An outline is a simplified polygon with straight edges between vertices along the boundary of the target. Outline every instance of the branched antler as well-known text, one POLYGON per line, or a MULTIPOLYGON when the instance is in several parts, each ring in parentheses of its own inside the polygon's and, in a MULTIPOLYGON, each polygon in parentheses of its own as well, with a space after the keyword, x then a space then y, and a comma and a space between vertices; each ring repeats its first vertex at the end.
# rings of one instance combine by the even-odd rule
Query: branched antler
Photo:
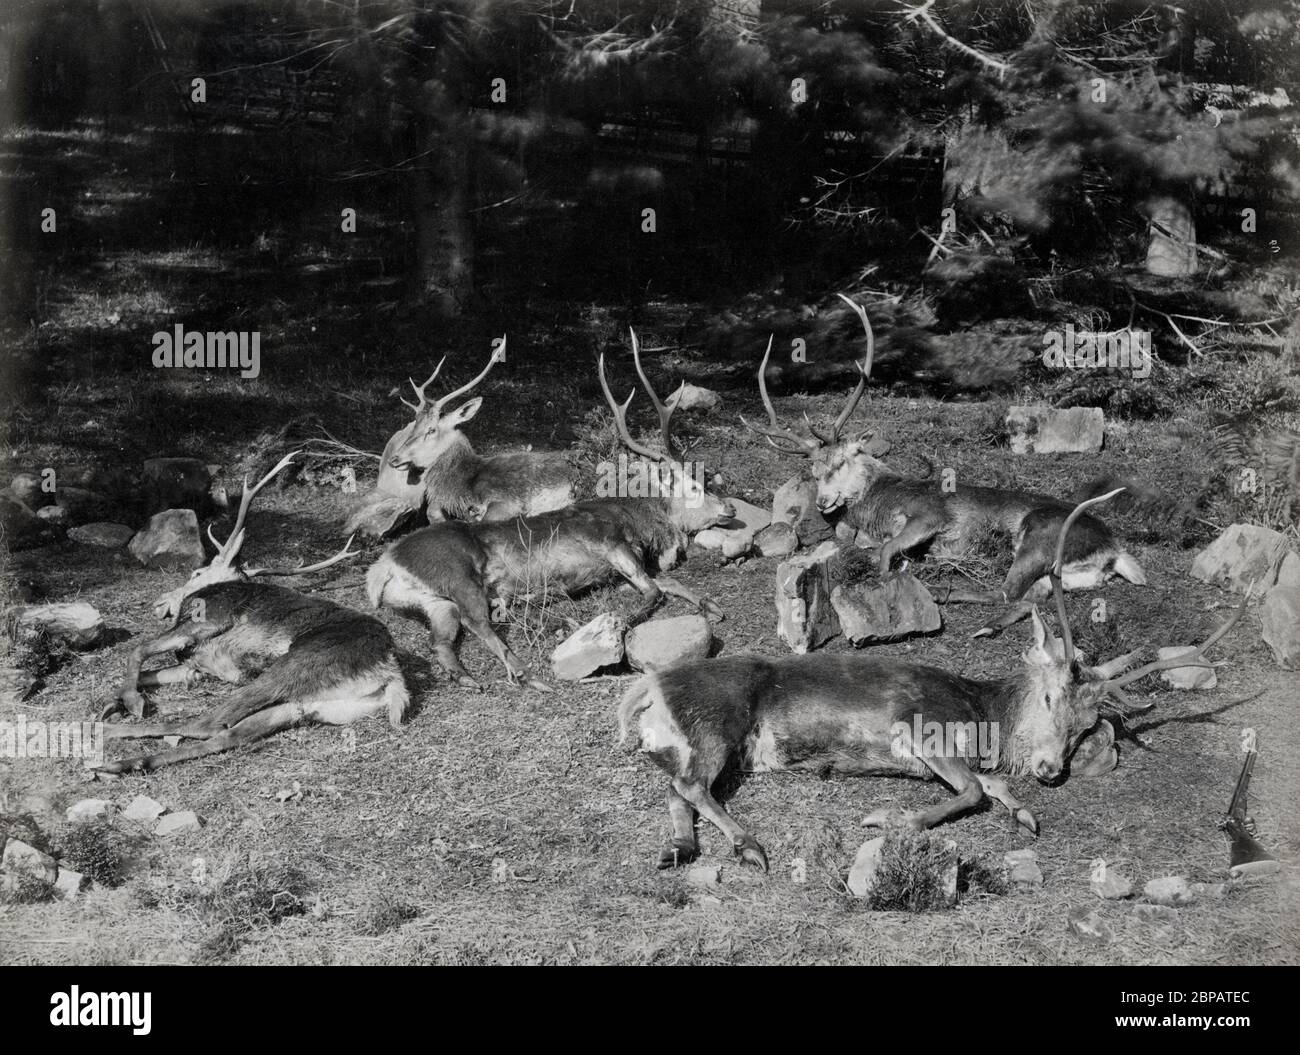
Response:
POLYGON ((246 517, 253 500, 260 490, 291 463, 301 451, 295 451, 283 457, 255 486, 249 488, 247 475, 244 479, 244 486, 235 524, 225 543, 218 542, 212 530, 212 525, 208 525, 208 537, 218 549, 217 555, 213 558, 212 564, 231 565, 244 542, 246 517))

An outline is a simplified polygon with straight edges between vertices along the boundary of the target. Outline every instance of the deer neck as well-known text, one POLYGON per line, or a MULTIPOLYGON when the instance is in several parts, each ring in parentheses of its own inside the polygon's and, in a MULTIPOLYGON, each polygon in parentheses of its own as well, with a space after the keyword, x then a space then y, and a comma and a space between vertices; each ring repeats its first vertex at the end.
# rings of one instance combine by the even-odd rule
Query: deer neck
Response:
POLYGON ((470 515, 475 501, 470 485, 487 460, 475 452, 467 438, 457 432, 445 448, 424 472, 425 492, 432 504, 436 504, 447 515, 454 518, 470 515))
POLYGON ((1031 746, 1022 733, 1022 712, 1031 687, 1025 675, 1016 675, 1010 678, 972 682, 978 698, 983 721, 997 723, 999 748, 996 769, 1014 775, 1024 775, 1031 771, 1031 746))

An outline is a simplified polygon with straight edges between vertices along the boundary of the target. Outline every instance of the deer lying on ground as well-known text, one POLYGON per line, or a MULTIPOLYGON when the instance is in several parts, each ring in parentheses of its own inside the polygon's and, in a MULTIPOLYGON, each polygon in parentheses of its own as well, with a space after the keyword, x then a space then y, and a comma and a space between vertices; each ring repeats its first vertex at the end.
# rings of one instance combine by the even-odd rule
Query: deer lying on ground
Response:
MULTIPOLYGON (((951 591, 939 600, 1013 605, 1008 612, 980 630, 976 636, 988 635, 1024 617, 1030 602, 1042 601, 1048 594, 1053 545, 1062 523, 1072 510, 1069 503, 1024 491, 962 484, 949 493, 937 482, 913 480, 900 475, 871 453, 870 431, 848 439, 840 434, 865 392, 874 356, 874 335, 866 310, 840 293, 858 315, 867 335, 867 355, 858 367, 859 382, 827 435, 819 432, 808 422, 811 438, 780 427, 764 381, 772 341, 758 373, 759 387, 769 426, 748 426, 766 437, 775 450, 811 457, 819 510, 829 518, 837 515, 879 549, 880 573, 887 573, 894 559, 933 544, 935 555, 965 554, 976 540, 994 530, 1014 539, 1012 562, 999 592, 951 591)), ((1083 516, 1070 539, 1062 579, 1066 590, 1095 589, 1116 574, 1136 585, 1146 585, 1145 575, 1134 558, 1118 546, 1106 524, 1094 517, 1083 516)))
POLYGON ((171 684, 187 685, 207 674, 239 686, 219 708, 201 717, 173 722, 105 726, 106 739, 177 736, 196 739, 196 743, 98 766, 103 773, 145 771, 234 748, 300 723, 347 724, 371 715, 386 715, 393 726, 402 724, 410 698, 388 630, 375 618, 324 599, 255 580, 260 575, 300 574, 320 570, 355 554, 347 546, 333 557, 309 566, 281 571, 241 567, 234 562, 244 541, 247 511, 255 495, 294 459, 290 453, 253 487, 245 485, 234 528, 223 545, 208 531, 219 551, 209 564, 195 571, 187 583, 157 600, 154 613, 171 624, 168 630, 143 642, 131 654, 119 693, 101 718, 122 707, 138 718, 145 709, 140 689, 171 684), (172 652, 183 658, 173 666, 141 672, 147 658, 172 652))
POLYGON ((477 454, 460 429, 478 414, 484 401, 478 396, 448 412, 446 406, 473 390, 505 356, 507 340, 503 337, 483 371, 467 384, 438 399, 430 401, 425 392, 441 371, 445 357, 422 386, 411 381, 419 405, 401 401, 415 412, 415 420, 404 430, 405 438, 386 451, 387 465, 408 474, 408 478, 422 474, 426 513, 430 524, 446 520, 499 520, 547 512, 567 507, 575 500, 574 468, 562 452, 507 452, 485 456, 477 454))
POLYGON ((423 618, 428 622, 435 657, 447 673, 465 687, 479 687, 457 658, 454 646, 462 625, 479 637, 505 666, 510 683, 547 687, 529 677, 525 666, 491 626, 491 609, 537 589, 539 583, 568 595, 621 577, 633 585, 644 598, 632 621, 648 616, 666 593, 681 597, 718 619, 722 610, 661 573, 671 569, 685 554, 689 534, 729 521, 735 513, 730 504, 707 493, 677 459, 670 430, 672 411, 659 400, 641 366, 635 332, 631 333, 635 368, 658 414, 663 451, 636 443, 629 433, 625 415, 635 392, 620 406, 613 398, 606 379, 603 354, 597 363, 600 382, 624 446, 655 464, 662 483, 659 496, 644 498, 605 498, 582 502, 561 510, 499 522, 436 524, 416 531, 393 544, 366 574, 370 603, 423 618))
POLYGON ((1051 577, 1061 631, 1059 640, 1050 635, 1036 607, 1030 608, 1035 639, 1018 674, 999 680, 977 680, 920 664, 862 655, 800 655, 777 658, 743 655, 690 662, 640 679, 625 695, 618 712, 621 743, 636 729, 636 746, 670 776, 667 803, 673 835, 659 855, 659 868, 674 867, 696 858, 695 810, 726 834, 743 862, 768 869, 763 846, 714 799, 711 787, 730 761, 751 772, 798 770, 824 775, 938 777, 957 794, 950 801, 900 816, 882 810, 869 815, 863 823, 880 826, 898 820, 919 830, 977 807, 987 795, 1004 805, 1017 822, 1037 835, 1038 823, 999 775, 1032 775, 1045 784, 1059 779, 1079 741, 1098 725, 1103 706, 1125 716, 1135 712, 1121 689, 1155 671, 1178 666, 1212 666, 1203 656, 1239 619, 1246 603, 1194 652, 1121 673, 1135 661, 1136 652, 1091 669, 1077 664, 1059 576, 1066 533, 1085 508, 1113 494, 1076 506, 1062 527, 1051 577))

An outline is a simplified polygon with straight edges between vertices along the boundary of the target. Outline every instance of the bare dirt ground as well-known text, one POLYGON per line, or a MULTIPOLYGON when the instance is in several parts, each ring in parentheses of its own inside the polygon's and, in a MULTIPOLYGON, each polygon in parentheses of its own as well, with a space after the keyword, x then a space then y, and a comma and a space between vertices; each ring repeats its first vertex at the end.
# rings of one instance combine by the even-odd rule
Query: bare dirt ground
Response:
MULTIPOLYGON (((1293 864, 1300 845, 1300 750, 1295 676, 1275 667, 1252 611, 1217 648, 1219 688, 1194 694, 1147 688, 1157 706, 1133 724, 1114 773, 1046 788, 1024 779, 1014 785, 1043 826, 1039 839, 1011 829, 1002 810, 989 808, 944 827, 965 859, 1000 858, 1004 850, 1033 845, 1046 882, 1033 892, 968 898, 950 912, 868 913, 842 887, 869 809, 929 803, 949 793, 933 783, 768 775, 747 778, 729 801, 771 854, 770 876, 739 867, 720 833, 702 824, 704 861, 722 864, 722 887, 706 896, 652 862, 667 829, 660 772, 615 747, 614 709, 628 678, 560 686, 551 695, 506 689, 498 666, 475 639, 462 642, 462 658, 487 691, 465 692, 431 668, 421 628, 388 614, 419 709, 401 732, 375 720, 349 730, 304 727, 245 750, 106 784, 91 783, 77 762, 13 761, 0 770, 0 820, 58 849, 68 835, 63 809, 83 797, 108 797, 122 807, 138 793, 201 816, 202 830, 165 839, 119 818, 127 865, 119 886, 101 885, 76 903, 0 904, 0 960, 9 963, 765 963, 1292 964, 1300 961, 1300 882, 1293 864), (1239 770, 1238 731, 1255 727, 1261 748, 1250 796, 1261 842, 1289 864, 1281 875, 1178 910, 1175 921, 1142 920, 1128 903, 1101 903, 1088 890, 1089 862, 1099 856, 1138 884, 1171 873, 1210 883, 1225 878, 1228 845, 1218 828, 1239 770), (1087 944, 1066 930, 1069 909, 1095 906, 1116 933, 1110 944, 1087 944), (807 883, 792 881, 794 858, 808 862, 807 883)), ((1014 457, 989 429, 1001 407, 876 395, 857 417, 881 424, 899 452, 920 452, 966 479, 1065 493, 1093 475, 1122 470, 1171 490, 1194 474, 1184 436, 1197 422, 1132 424, 1111 434, 1101 456, 1014 457)), ((38 695, 2 716, 86 720, 114 688, 131 645, 154 626, 150 602, 180 579, 72 545, 14 553, 10 573, 53 599, 83 597, 128 637, 72 660, 38 695)), ((1187 577, 1193 553, 1166 542, 1130 542, 1152 585, 1108 585, 1108 648, 1191 643, 1228 615, 1232 598, 1187 577)), ((237 446, 293 409, 309 408, 337 434, 374 451, 405 416, 383 387, 405 375, 405 365, 353 388, 351 378, 264 382, 239 407, 250 420, 212 460, 234 460, 237 446)), ((57 437, 109 434, 138 415, 145 437, 160 424, 148 407, 174 394, 173 439, 203 434, 185 415, 207 381, 150 379, 153 389, 72 386, 27 409, 18 454, 38 462, 57 437)), ((530 361, 522 339, 520 364, 488 394, 491 407, 468 431, 480 447, 565 443, 565 426, 596 405, 591 374, 530 361)), ((720 602, 728 618, 717 628, 723 652, 781 653, 773 611, 774 559, 729 565, 695 548, 680 578, 720 602)), ((245 556, 269 564, 313 560, 338 548, 343 497, 335 489, 295 485, 258 499, 245 556)), ((737 390, 686 429, 725 492, 763 504, 794 467, 738 428, 736 414, 759 410, 752 391, 737 390)), ((991 642, 972 642, 982 609, 949 606, 941 635, 879 649, 978 676, 1013 671, 1029 634, 1024 623, 991 642)), ((364 560, 309 584, 362 609, 364 560)), ((155 696, 161 713, 194 713, 226 691, 212 685, 155 696)), ((542 672, 553 639, 514 626, 510 640, 542 672)), ((783 413, 834 414, 837 395, 779 400, 783 413)), ((580 616, 626 600, 607 590, 566 610, 580 616)), ((1071 597, 1075 626, 1088 627, 1088 596, 1071 597)))

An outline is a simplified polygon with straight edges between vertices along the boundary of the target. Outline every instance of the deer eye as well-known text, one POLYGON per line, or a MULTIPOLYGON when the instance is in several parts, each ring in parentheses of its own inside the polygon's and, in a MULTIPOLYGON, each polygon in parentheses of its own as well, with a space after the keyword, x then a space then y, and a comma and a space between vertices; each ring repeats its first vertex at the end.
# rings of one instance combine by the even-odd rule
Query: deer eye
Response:
POLYGON ((1044 701, 1046 707, 1050 708, 1053 702, 1051 692, 1045 694, 1044 701))

